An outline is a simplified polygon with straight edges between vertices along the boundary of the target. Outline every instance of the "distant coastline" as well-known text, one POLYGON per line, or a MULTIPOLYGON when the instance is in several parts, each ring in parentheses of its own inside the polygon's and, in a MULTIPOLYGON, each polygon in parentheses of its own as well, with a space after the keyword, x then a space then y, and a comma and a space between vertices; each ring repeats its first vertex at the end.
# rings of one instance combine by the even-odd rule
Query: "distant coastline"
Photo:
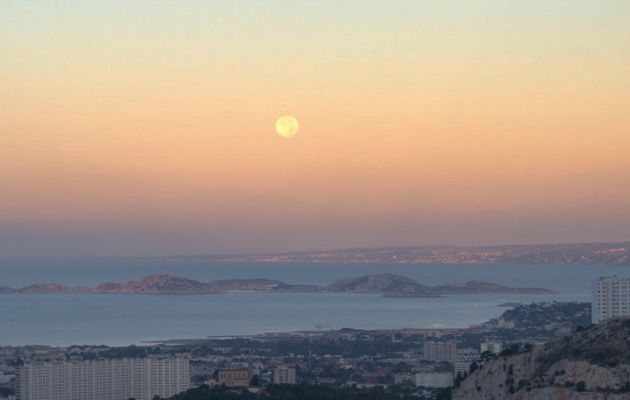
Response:
POLYGON ((17 288, 6 286, 0 286, 0 294, 74 293, 125 294, 155 294, 172 295, 217 294, 231 292, 308 293, 314 292, 347 293, 365 293, 380 294, 386 297, 432 298, 450 294, 512 293, 527 294, 552 294, 557 293, 551 289, 510 287, 488 282, 472 281, 459 284, 444 284, 433 286, 426 286, 408 277, 387 273, 366 275, 348 279, 341 279, 326 285, 290 284, 279 280, 259 279, 235 279, 211 281, 206 283, 182 277, 165 274, 150 275, 140 280, 123 283, 109 282, 92 287, 69 287, 54 283, 40 283, 17 288))
POLYGON ((234 262, 283 263, 325 263, 348 264, 492 264, 496 263, 519 264, 561 264, 630 265, 630 242, 604 242, 602 243, 579 243, 557 244, 481 246, 475 247, 453 246, 427 246, 360 248, 325 250, 310 250, 295 252, 239 255, 217 255, 181 256, 172 258, 206 259, 215 261, 234 262))

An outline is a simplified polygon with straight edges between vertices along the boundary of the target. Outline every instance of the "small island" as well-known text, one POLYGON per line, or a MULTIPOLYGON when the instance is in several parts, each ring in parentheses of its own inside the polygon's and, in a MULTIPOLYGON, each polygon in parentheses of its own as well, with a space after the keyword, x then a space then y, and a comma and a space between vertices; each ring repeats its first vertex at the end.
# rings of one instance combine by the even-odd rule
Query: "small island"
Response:
POLYGON ((387 273, 360 276, 349 279, 341 279, 327 285, 290 284, 282 281, 265 279, 236 279, 202 282, 182 277, 165 274, 150 275, 140 280, 123 283, 115 282, 107 282, 94 287, 68 287, 54 283, 35 284, 19 288, 0 286, 0 294, 77 293, 178 295, 206 294, 211 295, 239 291, 278 293, 309 293, 313 292, 336 293, 380 294, 389 297, 433 298, 451 294, 511 293, 530 294, 555 294, 553 290, 541 288, 517 288, 479 281, 472 281, 461 284, 445 284, 434 286, 424 285, 408 277, 387 273))

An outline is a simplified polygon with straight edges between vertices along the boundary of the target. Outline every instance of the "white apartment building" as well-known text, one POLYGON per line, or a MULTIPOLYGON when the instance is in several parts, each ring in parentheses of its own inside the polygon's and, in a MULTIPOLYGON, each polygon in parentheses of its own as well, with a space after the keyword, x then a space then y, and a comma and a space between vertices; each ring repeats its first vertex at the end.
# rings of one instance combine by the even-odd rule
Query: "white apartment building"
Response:
POLYGON ((273 384, 296 384, 296 373, 295 368, 283 366, 281 366, 274 369, 273 374, 273 384))
POLYGON ((457 358, 457 348, 456 343, 452 342, 424 342, 423 346, 424 354, 424 359, 431 361, 441 361, 454 362, 457 358))
POLYGON ((415 383, 417 387, 438 388, 445 388, 453 386, 453 374, 450 372, 420 372, 415 374, 415 383))
POLYGON ((190 388, 190 372, 188 359, 176 357, 162 358, 147 358, 111 359, 83 361, 53 362, 26 364, 20 368, 17 379, 17 391, 16 396, 18 400, 127 400, 131 398, 138 400, 151 400, 154 396, 169 397, 184 391, 190 388))
POLYGON ((611 277, 601 277, 593 282, 592 303, 592 322, 596 324, 602 321, 619 317, 630 316, 630 278, 624 278, 613 276, 611 277))

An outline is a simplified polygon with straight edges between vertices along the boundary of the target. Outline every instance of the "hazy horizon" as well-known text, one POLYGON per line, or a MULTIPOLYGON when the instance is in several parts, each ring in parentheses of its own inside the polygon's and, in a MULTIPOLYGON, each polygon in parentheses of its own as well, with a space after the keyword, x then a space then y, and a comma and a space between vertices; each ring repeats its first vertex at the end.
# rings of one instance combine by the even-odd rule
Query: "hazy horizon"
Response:
POLYGON ((620 0, 590 1, 363 1, 209 1, 8 1, 0 3, 0 161, 0 254, 2 258, 38 257, 165 256, 196 254, 270 253, 312 249, 429 245, 443 243, 461 246, 624 241, 630 239, 630 114, 627 109, 630 99, 630 2, 620 0), (299 119, 299 130, 293 138, 279 137, 273 125, 284 114, 299 119))

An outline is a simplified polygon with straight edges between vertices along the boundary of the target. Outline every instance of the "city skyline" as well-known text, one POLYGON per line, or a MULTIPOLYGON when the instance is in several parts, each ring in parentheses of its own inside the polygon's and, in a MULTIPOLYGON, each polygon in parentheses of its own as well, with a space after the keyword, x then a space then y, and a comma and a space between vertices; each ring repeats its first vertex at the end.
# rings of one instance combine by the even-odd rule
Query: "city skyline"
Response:
POLYGON ((275 1, 185 2, 143 0, 131 2, 57 1, 7 1, 0 3, 0 51, 5 54, 0 72, 0 253, 5 257, 40 256, 147 256, 276 252, 309 249, 447 244, 470 245, 619 241, 630 240, 630 136, 630 92, 629 3, 625 1, 435 2, 348 2, 275 1), (276 134, 275 121, 285 114, 299 119, 299 132, 288 140, 276 134))

